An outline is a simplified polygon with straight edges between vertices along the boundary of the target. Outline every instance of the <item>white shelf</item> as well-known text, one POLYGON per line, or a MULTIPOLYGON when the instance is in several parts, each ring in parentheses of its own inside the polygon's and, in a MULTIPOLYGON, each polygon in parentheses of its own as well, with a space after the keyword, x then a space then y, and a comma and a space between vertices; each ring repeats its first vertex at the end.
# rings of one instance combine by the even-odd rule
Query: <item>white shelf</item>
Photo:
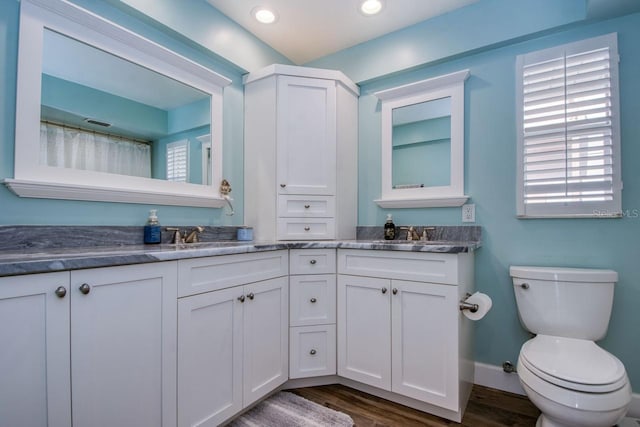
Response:
POLYGON ((469 196, 459 196, 457 197, 446 197, 424 198, 401 198, 391 199, 387 198, 374 200, 374 202, 383 208, 415 208, 438 207, 456 207, 461 206, 468 200, 469 196))

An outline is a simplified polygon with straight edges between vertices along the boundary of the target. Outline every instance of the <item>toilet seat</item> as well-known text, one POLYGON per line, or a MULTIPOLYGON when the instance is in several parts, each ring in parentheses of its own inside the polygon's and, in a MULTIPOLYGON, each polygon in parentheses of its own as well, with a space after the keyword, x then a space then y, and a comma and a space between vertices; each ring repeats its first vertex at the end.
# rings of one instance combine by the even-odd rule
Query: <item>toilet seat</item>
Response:
POLYGON ((623 387, 628 382, 624 366, 617 358, 598 346, 592 341, 570 338, 541 335, 526 342, 521 349, 520 360, 531 373, 546 381, 563 388, 582 392, 597 393, 605 393, 614 391, 623 387))

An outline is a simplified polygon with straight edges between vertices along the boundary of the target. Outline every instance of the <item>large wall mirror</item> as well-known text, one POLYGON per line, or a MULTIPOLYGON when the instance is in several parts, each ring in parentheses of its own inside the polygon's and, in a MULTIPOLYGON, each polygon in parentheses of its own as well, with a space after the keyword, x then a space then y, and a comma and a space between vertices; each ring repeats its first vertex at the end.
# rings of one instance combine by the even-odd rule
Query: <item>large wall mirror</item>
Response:
POLYGON ((374 202, 382 207, 393 208, 461 206, 468 198, 464 193, 464 82, 470 73, 466 70, 374 93, 381 100, 382 148, 382 197, 374 202))
POLYGON ((230 80, 133 33, 63 0, 22 0, 21 7, 16 117, 15 178, 4 181, 19 196, 140 203, 219 207, 225 203, 217 188, 222 178, 222 90, 230 80))

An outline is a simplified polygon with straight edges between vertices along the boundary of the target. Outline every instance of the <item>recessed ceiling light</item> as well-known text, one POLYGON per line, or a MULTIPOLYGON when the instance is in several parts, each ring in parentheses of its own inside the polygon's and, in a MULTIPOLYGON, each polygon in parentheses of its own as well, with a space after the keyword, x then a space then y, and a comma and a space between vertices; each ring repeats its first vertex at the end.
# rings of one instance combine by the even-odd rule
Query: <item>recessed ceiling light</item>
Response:
POLYGON ((382 0, 365 0, 360 3, 360 12, 366 16, 370 16, 374 15, 378 13, 382 10, 383 6, 382 0))
POLYGON ((265 7, 261 6, 254 7, 251 12, 251 15, 258 21, 265 24, 271 24, 277 21, 278 15, 273 11, 265 7))

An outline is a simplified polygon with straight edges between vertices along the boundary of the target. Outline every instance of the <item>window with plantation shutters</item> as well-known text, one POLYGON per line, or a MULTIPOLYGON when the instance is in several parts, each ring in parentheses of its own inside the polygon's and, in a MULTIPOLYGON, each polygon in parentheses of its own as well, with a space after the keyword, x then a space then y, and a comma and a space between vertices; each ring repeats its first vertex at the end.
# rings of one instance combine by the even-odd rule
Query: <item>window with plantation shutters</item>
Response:
POLYGON ((188 178, 188 140, 184 140, 167 144, 167 165, 166 178, 168 181, 187 182, 188 178))
POLYGON ((621 215, 621 198, 618 85, 618 59, 616 33, 518 56, 516 65, 517 81, 518 153, 518 217, 616 217, 621 215))

